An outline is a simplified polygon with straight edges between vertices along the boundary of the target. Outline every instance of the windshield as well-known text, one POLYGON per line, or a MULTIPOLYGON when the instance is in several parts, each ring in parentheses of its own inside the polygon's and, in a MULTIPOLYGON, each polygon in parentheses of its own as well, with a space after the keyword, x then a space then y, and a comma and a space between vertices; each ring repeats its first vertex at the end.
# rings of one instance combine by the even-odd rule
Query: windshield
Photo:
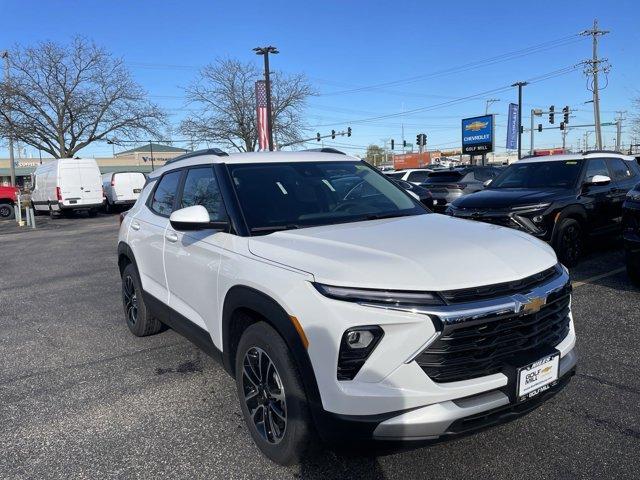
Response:
POLYGON ((255 234, 287 229, 428 213, 425 209, 390 181, 363 162, 301 162, 228 165, 241 207, 251 232, 255 234))
POLYGON ((462 179, 466 172, 462 171, 441 171, 431 173, 424 183, 430 184, 437 183, 445 183, 456 182, 462 179))
POLYGON ((568 161, 548 161, 525 163, 517 163, 508 167, 497 177, 492 182, 488 187, 492 189, 511 188, 574 188, 582 167, 582 161, 578 160, 570 160, 568 161))

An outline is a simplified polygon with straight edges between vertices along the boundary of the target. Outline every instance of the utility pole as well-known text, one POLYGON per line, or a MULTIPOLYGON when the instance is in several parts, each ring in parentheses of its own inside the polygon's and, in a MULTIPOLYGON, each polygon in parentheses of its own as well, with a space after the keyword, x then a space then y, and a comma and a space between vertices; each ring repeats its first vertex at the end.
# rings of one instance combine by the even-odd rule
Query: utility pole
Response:
POLYGON ((518 150, 518 159, 521 159, 522 155, 521 156, 522 144, 522 135, 523 131, 522 122, 522 87, 527 85, 529 82, 520 81, 513 84, 512 87, 517 87, 518 89, 518 150))
POLYGON ((493 98, 491 99, 487 99, 485 103, 485 115, 487 115, 489 110, 490 105, 496 103, 500 101, 500 99, 497 99, 493 98))
POLYGON ((566 138, 568 133, 568 129, 566 126, 565 129, 561 131, 562 135, 562 147, 563 153, 566 153, 566 138))
MULTIPOLYGON (((11 122, 11 118, 9 118, 9 124, 8 145, 9 151, 10 173, 10 178, 11 186, 16 186, 14 153, 13 144, 13 128, 11 122)), ((10 76, 10 71, 9 52, 6 50, 0 54, 5 61, 5 83, 9 86, 10 76)))
POLYGON ((531 112, 531 117, 530 138, 530 155, 534 155, 534 124, 535 116, 541 116, 544 112, 540 109, 532 109, 531 112))
POLYGON ((602 149, 602 137, 600 121, 599 85, 598 78, 598 73, 601 71, 608 73, 610 67, 606 59, 598 59, 598 37, 609 33, 609 31, 599 30, 598 25, 598 20, 594 18, 593 29, 580 32, 584 36, 592 36, 592 59, 584 62, 586 66, 585 73, 593 76, 593 83, 592 87, 594 111, 594 119, 596 138, 596 149, 602 149), (602 68, 599 64, 603 64, 602 68))
POLYGON ((616 134, 615 147, 616 151, 621 151, 621 143, 622 125, 622 121, 626 119, 625 118, 626 111, 617 111, 618 116, 616 118, 616 134))
POLYGON ((262 55, 264 58, 264 70, 266 94, 267 112, 268 128, 269 150, 274 151, 273 134, 273 119, 272 114, 271 91, 270 79, 269 60, 269 54, 278 54, 279 52, 276 47, 270 46, 265 47, 257 47, 253 49, 257 55, 262 55))

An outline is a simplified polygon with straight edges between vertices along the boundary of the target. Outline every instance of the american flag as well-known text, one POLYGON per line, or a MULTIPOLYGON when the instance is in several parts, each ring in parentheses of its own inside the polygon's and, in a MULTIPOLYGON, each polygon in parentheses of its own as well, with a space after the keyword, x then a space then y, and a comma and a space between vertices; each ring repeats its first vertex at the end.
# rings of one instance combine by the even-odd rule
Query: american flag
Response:
POLYGON ((259 150, 268 150, 269 134, 268 130, 267 111, 266 85, 264 80, 260 80, 255 82, 257 116, 257 125, 259 150))

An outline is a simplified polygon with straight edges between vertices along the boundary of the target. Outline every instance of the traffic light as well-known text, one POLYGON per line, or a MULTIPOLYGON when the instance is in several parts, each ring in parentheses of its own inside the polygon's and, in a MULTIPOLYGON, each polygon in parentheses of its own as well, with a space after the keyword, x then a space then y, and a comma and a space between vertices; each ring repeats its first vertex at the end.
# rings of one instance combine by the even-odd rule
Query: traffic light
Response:
POLYGON ((563 109, 563 120, 564 124, 568 124, 569 122, 569 106, 565 106, 563 109))
POLYGON ((565 130, 565 122, 561 122, 560 125, 560 130, 565 130))
POLYGON ((407 144, 406 140, 403 140, 403 148, 406 148, 407 144))
POLYGON ((317 132, 317 133, 316 139, 319 143, 321 139, 321 135, 320 132, 317 132))
POLYGON ((336 138, 336 132, 337 131, 333 130, 331 132, 331 138, 334 139, 336 138))
POLYGON ((543 129, 542 124, 538 124, 538 128, 537 126, 538 132, 542 132, 543 129))
POLYGON ((394 143, 395 145, 394 139, 391 139, 391 150, 394 150, 394 143))
POLYGON ((347 136, 350 137, 351 137, 352 132, 352 128, 350 127, 348 127, 347 130, 347 136))
POLYGON ((552 104, 549 108, 549 122, 550 124, 554 124, 554 112, 555 108, 552 104))
POLYGON ((421 134, 418 134, 416 137, 416 144, 418 147, 421 146, 421 134))

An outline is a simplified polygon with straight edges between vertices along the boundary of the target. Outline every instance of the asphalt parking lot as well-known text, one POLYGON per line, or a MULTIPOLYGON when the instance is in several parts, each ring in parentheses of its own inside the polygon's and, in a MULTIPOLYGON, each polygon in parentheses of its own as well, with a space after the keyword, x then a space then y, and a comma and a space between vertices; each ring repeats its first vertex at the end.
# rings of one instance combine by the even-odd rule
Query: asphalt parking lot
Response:
POLYGON ((295 479, 371 478, 390 479, 433 478, 498 479, 529 478, 640 478, 640 290, 630 285, 623 268, 623 257, 618 241, 596 248, 572 273, 575 288, 573 302, 580 358, 578 374, 563 392, 526 417, 494 429, 445 444, 383 455, 360 456, 322 452, 295 467, 280 467, 263 458, 252 443, 241 417, 233 382, 215 362, 171 330, 145 339, 131 336, 123 319, 116 257, 117 216, 100 215, 96 218, 37 218, 40 228, 34 231, 16 228, 14 222, 0 222, 0 464, 0 478, 268 478, 295 479))

